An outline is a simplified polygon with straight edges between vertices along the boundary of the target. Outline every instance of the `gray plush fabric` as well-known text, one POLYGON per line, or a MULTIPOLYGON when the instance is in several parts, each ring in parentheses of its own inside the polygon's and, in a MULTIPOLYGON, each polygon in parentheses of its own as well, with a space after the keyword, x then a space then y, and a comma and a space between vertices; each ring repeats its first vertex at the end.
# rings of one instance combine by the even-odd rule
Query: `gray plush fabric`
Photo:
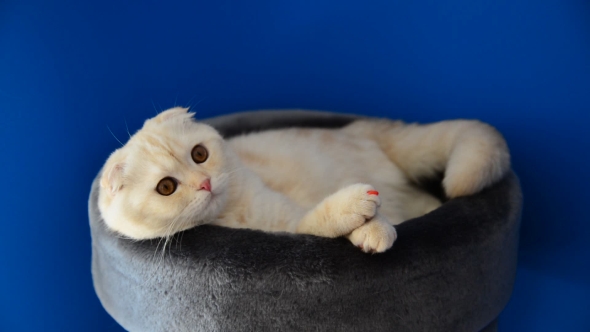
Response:
MULTIPOLYGON (((450 200, 428 215, 408 221, 397 227, 398 239, 391 250, 383 254, 366 255, 343 239, 330 239, 311 236, 232 229, 213 226, 200 226, 177 235, 166 255, 157 252, 159 240, 136 242, 119 238, 106 230, 97 207, 97 180, 93 184, 88 205, 92 238, 92 273, 97 294, 106 310, 125 328, 132 331, 481 331, 496 331, 496 319, 510 298, 516 271, 518 236, 522 201, 518 178, 511 173, 499 183, 473 196, 450 200)), ((227 137, 245 132, 291 126, 338 127, 353 121, 356 117, 325 113, 296 112, 243 113, 209 120, 227 137)))

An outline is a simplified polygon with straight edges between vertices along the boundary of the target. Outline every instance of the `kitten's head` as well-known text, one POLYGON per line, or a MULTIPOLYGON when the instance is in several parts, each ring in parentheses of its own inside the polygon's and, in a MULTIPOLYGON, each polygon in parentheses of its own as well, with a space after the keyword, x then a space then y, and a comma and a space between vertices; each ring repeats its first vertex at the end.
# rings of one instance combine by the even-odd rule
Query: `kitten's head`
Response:
POLYGON ((168 236, 175 233, 209 221, 216 217, 224 207, 227 196, 229 175, 233 171, 225 144, 221 136, 210 126, 195 122, 192 117, 194 113, 187 113, 188 109, 176 107, 165 111, 154 118, 147 120, 142 128, 130 139, 126 145, 112 153, 105 164, 100 182, 99 207, 103 218, 109 228, 125 236, 135 239, 144 239, 168 236))

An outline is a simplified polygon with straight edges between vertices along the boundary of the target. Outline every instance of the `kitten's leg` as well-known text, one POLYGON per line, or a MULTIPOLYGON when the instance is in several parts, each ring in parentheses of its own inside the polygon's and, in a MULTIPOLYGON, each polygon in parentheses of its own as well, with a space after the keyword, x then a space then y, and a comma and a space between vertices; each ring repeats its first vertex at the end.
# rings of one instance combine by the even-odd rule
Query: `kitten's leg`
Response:
POLYGON ((358 247, 366 253, 380 253, 385 251, 392 247, 393 244, 397 237, 396 230, 386 218, 378 213, 373 219, 355 230, 346 237, 352 242, 352 244, 358 247))
POLYGON ((372 186, 365 184, 353 184, 342 189, 331 195, 326 198, 302 218, 297 227, 297 233, 303 233, 326 237, 339 237, 350 233, 374 217, 380 204, 379 195, 372 186))
POLYGON ((425 125, 407 124, 385 120, 377 121, 367 121, 363 120, 354 122, 343 130, 354 135, 374 139, 387 155, 411 180, 418 181, 422 178, 432 177, 439 172, 444 172, 443 184, 447 196, 451 198, 475 193, 500 179, 508 170, 510 166, 510 158, 507 145, 501 134, 489 125, 476 121, 463 120, 445 121, 425 125))

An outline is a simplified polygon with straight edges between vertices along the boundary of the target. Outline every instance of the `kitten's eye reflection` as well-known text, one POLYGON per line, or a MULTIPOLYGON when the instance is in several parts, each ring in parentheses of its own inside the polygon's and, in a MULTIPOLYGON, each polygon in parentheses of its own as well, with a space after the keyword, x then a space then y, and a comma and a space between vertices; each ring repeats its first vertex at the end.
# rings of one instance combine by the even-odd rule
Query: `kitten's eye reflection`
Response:
POLYGON ((170 177, 166 177, 159 181, 157 185, 156 190, 160 195, 166 196, 170 195, 175 192, 175 191, 177 187, 177 181, 174 179, 170 177))
POLYGON ((197 145, 192 149, 191 154, 193 161, 198 164, 202 163, 206 161, 208 157, 208 153, 207 149, 203 146, 199 144, 200 145, 197 145))

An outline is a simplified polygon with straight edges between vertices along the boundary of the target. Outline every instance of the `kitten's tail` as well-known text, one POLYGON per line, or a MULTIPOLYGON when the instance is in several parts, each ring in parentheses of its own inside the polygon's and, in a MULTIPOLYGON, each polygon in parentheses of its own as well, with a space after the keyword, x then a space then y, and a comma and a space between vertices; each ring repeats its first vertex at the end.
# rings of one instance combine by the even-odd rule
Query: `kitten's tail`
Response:
POLYGON ((344 130, 351 130, 355 133, 371 136, 410 179, 418 182, 422 179, 436 176, 439 172, 444 172, 443 185, 446 195, 450 198, 473 194, 501 179, 510 168, 510 155, 506 142, 500 133, 492 127, 479 121, 465 120, 444 121, 426 125, 408 124, 386 120, 361 120, 354 123, 344 130))

